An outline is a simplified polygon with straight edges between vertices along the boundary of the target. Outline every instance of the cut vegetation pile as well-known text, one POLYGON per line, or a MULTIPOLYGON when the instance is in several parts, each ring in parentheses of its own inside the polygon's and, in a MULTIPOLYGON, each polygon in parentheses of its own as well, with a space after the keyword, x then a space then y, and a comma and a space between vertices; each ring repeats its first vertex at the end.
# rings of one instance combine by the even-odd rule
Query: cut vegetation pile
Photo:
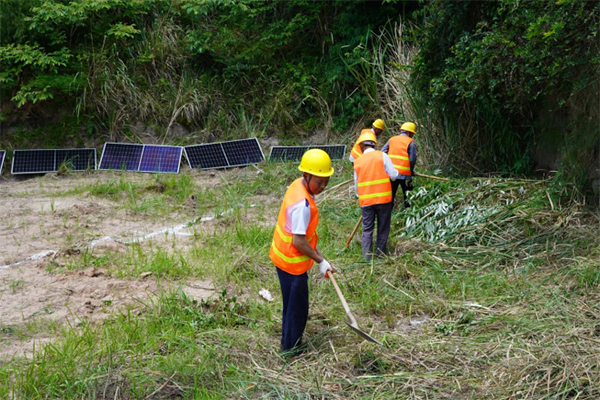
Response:
MULTIPOLYGON (((101 323, 80 322, 45 328, 28 321, 0 328, 2 341, 16 338, 26 341, 41 331, 57 339, 36 349, 32 357, 0 361, 0 398, 123 399, 321 398, 336 399, 567 399, 600 399, 600 234, 598 214, 588 210, 575 190, 546 181, 477 178, 442 182, 420 179, 410 197, 411 207, 393 215, 388 258, 365 264, 356 238, 347 251, 344 245, 360 215, 349 181, 351 169, 346 161, 338 164, 328 190, 317 198, 321 221, 319 228, 321 250, 336 268, 336 278, 362 330, 384 343, 384 348, 364 341, 342 323, 345 314, 330 282, 310 271, 311 306, 305 339, 308 351, 290 360, 279 355, 281 299, 276 274, 267 254, 284 188, 298 175, 297 165, 266 164, 251 168, 214 173, 185 170, 178 179, 163 177, 131 180, 139 175, 118 172, 109 183, 98 183, 55 194, 113 201, 116 209, 170 226, 173 215, 190 222, 191 235, 131 244, 118 254, 89 251, 70 252, 70 261, 56 260, 46 268, 58 275, 94 266, 135 285, 140 274, 150 270, 155 281, 175 287, 190 280, 210 279, 218 294, 207 300, 193 300, 181 289, 167 290, 135 309, 122 309, 101 323), (198 216, 222 215, 206 227, 198 216), (271 303, 257 294, 264 288, 274 294, 271 303)), ((78 247, 76 237, 68 246, 78 247)))

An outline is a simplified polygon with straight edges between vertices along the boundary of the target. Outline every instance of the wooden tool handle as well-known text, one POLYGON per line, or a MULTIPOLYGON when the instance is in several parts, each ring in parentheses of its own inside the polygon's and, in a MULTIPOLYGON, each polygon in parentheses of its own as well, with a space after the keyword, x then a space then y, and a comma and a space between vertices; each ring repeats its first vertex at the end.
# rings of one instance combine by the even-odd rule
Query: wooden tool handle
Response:
POLYGON ((351 235, 347 241, 346 245, 346 249, 350 244, 358 228, 361 223, 363 218, 362 215, 361 216, 355 226, 353 230, 351 235))
POLYGON ((418 176, 432 179, 444 181, 449 181, 449 179, 447 178, 435 176, 423 174, 418 173, 414 173, 415 176, 418 176))
POLYGON ((336 292, 342 303, 344 309, 349 319, 352 324, 356 325, 356 321, 338 285, 333 275, 335 275, 329 271, 326 272, 328 278, 330 279, 334 287, 336 292))

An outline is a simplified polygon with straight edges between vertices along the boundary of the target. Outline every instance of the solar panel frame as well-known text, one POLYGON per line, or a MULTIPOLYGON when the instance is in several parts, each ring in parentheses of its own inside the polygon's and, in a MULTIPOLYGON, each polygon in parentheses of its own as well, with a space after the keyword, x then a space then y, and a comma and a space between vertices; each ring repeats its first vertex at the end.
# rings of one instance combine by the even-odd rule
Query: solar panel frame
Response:
POLYGON ((255 138, 251 138, 247 139, 242 139, 224 142, 221 142, 230 167, 243 166, 245 165, 256 164, 264 160, 264 154, 257 139, 255 138))
POLYGON ((156 145, 144 145, 138 171, 140 172, 161 173, 179 173, 183 148, 180 146, 156 145), (168 169, 161 169, 162 164, 172 167, 168 169), (160 152, 167 153, 165 158, 161 158, 161 155, 156 153, 162 153, 160 152), (165 164, 160 163, 156 166, 156 161, 162 161, 166 160, 165 164), (158 168, 151 168, 151 166, 155 166, 158 168), (176 165, 172 163, 176 161, 176 165))
POLYGON ((177 146, 145 144, 105 142, 98 170, 116 170, 151 173, 179 173, 181 161, 181 157, 183 153, 183 147, 177 146), (168 167, 162 168, 165 164, 168 167))
POLYGON ((13 157, 11 167, 11 174, 17 175, 20 174, 25 174, 46 173, 55 172, 55 151, 50 149, 17 149, 13 151, 13 157), (31 167, 32 161, 34 168, 31 167))
POLYGON ((73 158, 79 158, 80 155, 87 153, 87 162, 84 167, 83 161, 72 164, 70 170, 75 171, 82 171, 91 168, 90 161, 91 156, 93 153, 93 169, 96 170, 96 149, 92 148, 71 148, 67 149, 14 149, 11 167, 11 174, 17 175, 22 174, 39 174, 56 172, 65 160, 73 160, 73 158))
POLYGON ((247 139, 240 139, 223 142, 217 142, 183 147, 190 168, 207 169, 218 169, 243 166, 258 163, 265 159, 264 154, 257 138, 251 138, 247 139))
POLYGON ((271 149, 269 159, 271 161, 300 161, 302 156, 309 148, 309 146, 273 146, 271 149))
POLYGON ((19 149, 13 150, 13 156, 10 173, 14 175, 31 174, 44 174, 57 171, 64 161, 69 158, 60 156, 58 154, 70 155, 71 161, 74 157, 78 158, 82 154, 87 153, 87 162, 85 166, 80 162, 71 165, 70 171, 84 171, 90 168, 90 158, 93 153, 93 169, 96 170, 96 149, 92 148, 71 148, 69 149, 19 149))
POLYGON ((6 152, 5 150, 0 150, 0 174, 1 174, 5 158, 6 152))
POLYGON ((328 154, 332 160, 340 160, 345 158, 346 149, 346 145, 309 145, 307 146, 275 146, 271 147, 269 158, 270 161, 300 161, 302 156, 307 150, 316 148, 323 150, 328 153, 328 154))
POLYGON ((98 170, 113 170, 138 171, 139 169, 144 146, 143 144, 118 143, 116 142, 106 142, 104 145, 102 154, 98 168, 98 170), (118 147, 123 148, 128 148, 130 154, 118 153, 118 147), (114 153, 109 149, 115 149, 114 153), (134 158, 124 158, 132 156, 134 158), (119 157, 123 155, 124 157, 119 157))
POLYGON ((190 168, 207 169, 217 169, 229 167, 229 164, 221 143, 210 143, 208 144, 203 144, 183 147, 190 168), (211 153, 211 149, 213 149, 211 153))

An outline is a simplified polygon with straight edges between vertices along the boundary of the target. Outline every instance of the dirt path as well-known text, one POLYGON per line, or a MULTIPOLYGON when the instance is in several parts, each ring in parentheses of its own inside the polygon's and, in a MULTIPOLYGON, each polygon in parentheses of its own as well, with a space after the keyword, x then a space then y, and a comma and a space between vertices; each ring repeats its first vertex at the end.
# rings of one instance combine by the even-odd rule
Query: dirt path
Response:
MULTIPOLYGON (((127 211, 110 201, 87 195, 68 194, 76 187, 92 184, 104 179, 115 179, 109 174, 74 174, 65 179, 49 173, 48 175, 22 180, 11 179, 0 182, 0 217, 4 226, 0 231, 0 333, 0 360, 16 356, 30 355, 34 345, 53 340, 44 329, 35 330, 41 324, 78 324, 82 319, 98 322, 128 307, 137 309, 162 290, 169 290, 169 286, 158 288, 152 276, 144 274, 136 279, 125 280, 112 277, 105 271, 90 267, 84 270, 70 271, 63 268, 58 272, 49 267, 63 264, 75 249, 93 248, 95 252, 121 252, 126 248, 125 244, 150 238, 156 241, 164 240, 165 232, 170 233, 169 244, 181 237, 181 246, 186 247, 189 235, 184 224, 190 221, 190 215, 171 215, 164 218, 146 218, 127 211)), ((188 296, 198 300, 205 299, 216 293, 210 281, 193 281, 166 285, 181 285, 188 296)), ((138 174, 131 174, 127 179, 148 179, 138 174)))

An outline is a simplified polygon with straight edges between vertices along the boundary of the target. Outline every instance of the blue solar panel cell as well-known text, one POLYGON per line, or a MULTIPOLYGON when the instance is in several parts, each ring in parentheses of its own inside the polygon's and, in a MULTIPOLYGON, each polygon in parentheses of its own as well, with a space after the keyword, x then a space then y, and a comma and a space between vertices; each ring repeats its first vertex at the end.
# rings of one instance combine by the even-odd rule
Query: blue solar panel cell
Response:
POLYGON ((98 169, 103 170, 119 170, 138 171, 144 146, 140 144, 107 143, 106 143, 105 144, 98 169))
POLYGON ((11 174, 28 174, 56 172, 63 165, 71 171, 80 171, 96 168, 96 149, 85 149, 44 149, 22 150, 14 150, 11 174))
POLYGON ((245 139, 226 142, 221 142, 230 167, 238 166, 258 163, 265 159, 256 137, 249 139, 245 139))
POLYGON ((96 170, 96 149, 60 149, 56 151, 55 170, 59 169, 61 165, 65 165, 70 170, 75 171, 96 170))
POLYGON ((191 168, 210 169, 240 166, 257 163, 265 159, 257 139, 253 138, 251 139, 244 139, 231 141, 189 146, 185 146, 185 151, 186 157, 191 168))
POLYGON ((343 159, 345 155, 346 147, 345 145, 321 145, 319 146, 312 146, 309 148, 315 148, 323 150, 328 153, 328 154, 332 160, 338 160, 343 159))
POLYGON ((23 174, 40 173, 55 172, 55 162, 56 150, 35 150, 14 150, 11 171, 12 174, 23 174))
POLYGON ((179 146, 171 146, 117 143, 110 143, 105 144, 99 167, 102 170, 121 170, 145 172, 158 173, 178 173, 180 165, 183 148, 179 146))
POLYGON ((273 146, 269 157, 271 161, 300 161, 302 156, 307 150, 316 148, 323 150, 328 153, 328 154, 332 160, 344 159, 346 145, 321 145, 319 146, 273 146))
POLYGON ((272 146, 269 159, 272 161, 300 161, 302 156, 309 148, 308 146, 272 146))
POLYGON ((178 173, 180 165, 182 152, 182 147, 172 146, 144 145, 143 152, 139 169, 140 172, 155 172, 178 173))
POLYGON ((191 168, 207 169, 224 168, 230 166, 220 143, 214 143, 212 144, 205 144, 185 147, 186 157, 191 168))

